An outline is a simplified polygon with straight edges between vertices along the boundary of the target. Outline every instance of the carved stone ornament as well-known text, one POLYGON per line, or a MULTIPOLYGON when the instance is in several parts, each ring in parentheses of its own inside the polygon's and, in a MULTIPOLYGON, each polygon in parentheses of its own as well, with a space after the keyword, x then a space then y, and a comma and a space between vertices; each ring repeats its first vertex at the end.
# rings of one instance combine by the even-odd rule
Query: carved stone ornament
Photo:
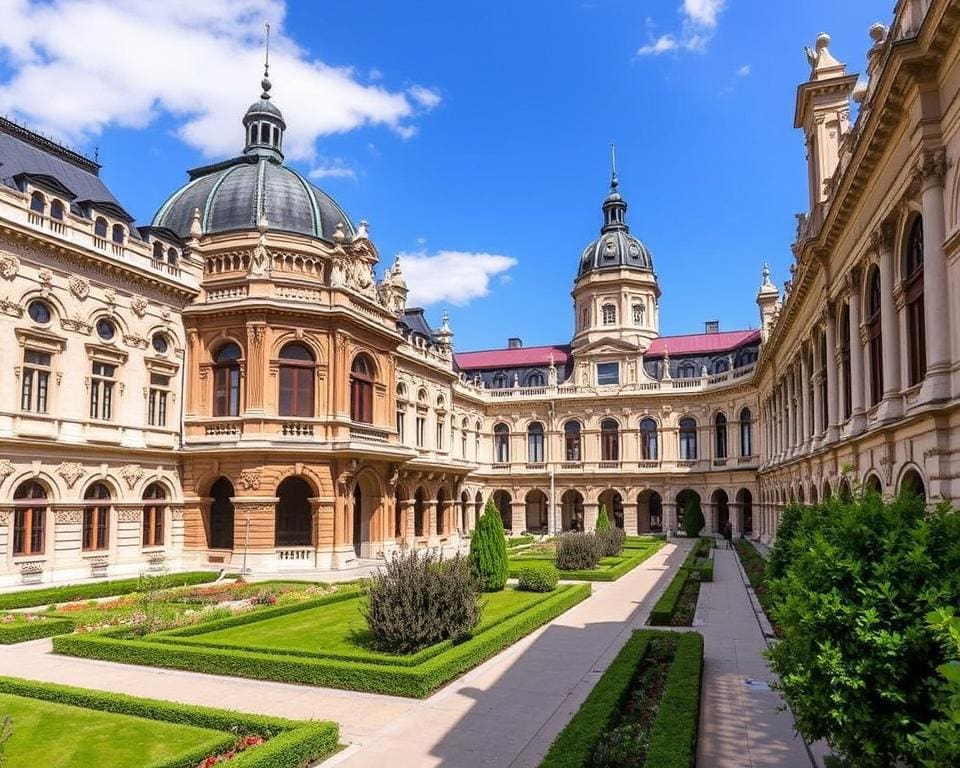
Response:
POLYGON ((61 321, 61 325, 64 330, 73 331, 87 335, 89 335, 92 331, 92 325, 78 318, 63 318, 61 321))
POLYGON ((147 299, 139 295, 134 295, 131 299, 130 306, 134 313, 139 317, 144 317, 148 307, 148 303, 147 299))
POLYGON ((22 317, 24 311, 22 306, 15 302, 5 298, 0 300, 0 312, 13 317, 22 317))
POLYGON ((76 483, 86 472, 82 464, 75 462, 63 462, 57 467, 56 471, 64 480, 67 484, 68 488, 72 488, 76 483))
POLYGON ((7 280, 11 280, 18 274, 20 266, 20 260, 14 255, 7 252, 0 252, 0 277, 7 280))
POLYGON ((72 524, 77 525, 81 524, 83 519, 83 509, 79 507, 69 507, 65 508, 57 508, 55 511, 55 519, 57 524, 66 525, 72 524))
POLYGON ((41 268, 38 273, 38 278, 41 285, 41 294, 45 297, 49 295, 52 285, 53 274, 51 270, 47 268, 41 268))
POLYGON ((894 460, 888 456, 882 456, 879 461, 884 473, 885 483, 888 487, 891 485, 893 480, 894 460))
POLYGON ((144 476, 144 471, 139 464, 127 464, 120 469, 119 473, 126 483, 129 489, 133 490, 139 481, 144 476))
POLYGON ((68 280, 68 286, 71 293, 73 295, 80 300, 84 300, 90 294, 90 286, 89 282, 86 278, 76 275, 72 275, 68 280))
POLYGON ((253 468, 251 469, 244 469, 240 471, 239 480, 240 486, 246 491, 259 490, 262 472, 261 468, 253 468))
POLYGON ((140 505, 131 505, 114 505, 114 510, 117 516, 117 521, 121 523, 136 523, 142 520, 143 509, 140 505))
POLYGON ((130 347, 143 349, 147 349, 149 345, 149 340, 131 333, 123 336, 124 343, 130 347))
POLYGON ((104 293, 104 299, 108 305, 112 306, 116 304, 116 291, 112 289, 107 289, 104 293))
POLYGON ((4 460, 0 460, 0 483, 4 480, 11 474, 15 471, 15 468, 11 462, 7 459, 2 459, 4 460))

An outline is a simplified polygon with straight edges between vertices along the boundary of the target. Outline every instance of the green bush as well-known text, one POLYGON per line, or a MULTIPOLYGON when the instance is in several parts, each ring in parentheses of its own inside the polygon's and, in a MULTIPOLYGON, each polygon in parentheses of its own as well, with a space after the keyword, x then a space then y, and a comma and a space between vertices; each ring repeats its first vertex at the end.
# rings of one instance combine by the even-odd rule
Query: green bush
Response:
POLYGON ((657 637, 676 637, 677 645, 650 736, 644 768, 694 768, 698 728, 703 646, 702 636, 692 632, 674 634, 640 629, 634 633, 597 683, 574 717, 553 743, 540 768, 583 768, 605 730, 623 703, 638 667, 642 663, 651 640, 657 637))
MULTIPOLYGON (((338 724, 330 721, 297 721, 148 699, 119 694, 94 691, 56 684, 35 682, 0 676, 0 693, 68 705, 87 709, 215 730, 224 731, 224 747, 229 747, 238 735, 257 734, 267 739, 263 744, 242 753, 230 761, 231 768, 287 768, 315 763, 337 749, 339 735, 338 724)), ((162 768, 192 768, 208 756, 206 750, 166 765, 162 768)))
POLYGON ((601 551, 603 557, 617 557, 621 555, 624 549, 626 538, 626 534, 622 529, 615 527, 609 527, 597 531, 596 535, 601 551))
POLYGON ((41 638, 50 637, 59 634, 66 634, 74 631, 74 623, 68 619, 45 617, 27 621, 17 617, 18 620, 8 623, 0 623, 0 645, 15 644, 41 638))
POLYGON ((713 582, 714 566, 714 559, 710 559, 700 565, 700 578, 701 582, 713 582))
POLYGON ((516 537, 511 537, 506 539, 506 545, 507 549, 512 549, 530 544, 535 540, 535 536, 528 534, 523 534, 516 537))
POLYGON ((604 504, 600 504, 598 515, 595 527, 595 531, 598 532, 610 529, 611 527, 610 521, 604 504))
POLYGON ((552 592, 556 587, 559 580, 559 573, 554 565, 547 563, 526 565, 520 568, 518 575, 518 588, 523 591, 538 592, 552 592))
POLYGON ((926 617, 928 624, 942 640, 947 655, 952 658, 937 669, 945 683, 938 707, 941 717, 926 724, 916 736, 910 738, 917 759, 924 768, 935 768, 960 765, 960 618, 956 617, 953 606, 929 613, 926 617))
POLYGON ((960 515, 944 507, 928 513, 922 500, 902 497, 886 502, 874 493, 844 501, 836 498, 800 512, 793 534, 777 541, 775 548, 787 547, 785 575, 770 582, 773 618, 783 634, 769 653, 781 690, 794 713, 797 730, 809 741, 825 739, 850 768, 871 768, 903 764, 911 765, 911 738, 938 715, 936 709, 944 688, 937 668, 949 659, 938 637, 926 620, 927 612, 960 604, 960 515))
POLYGON ((689 498, 684 508, 684 516, 683 525, 686 536, 692 538, 699 536, 700 532, 704 528, 705 521, 699 500, 695 498, 689 498))
POLYGON ((568 532, 560 535, 556 540, 555 564, 561 571, 574 570, 587 570, 595 568, 603 554, 601 548, 600 541, 595 533, 568 532))
POLYGON ((777 529, 776 540, 779 546, 775 546, 767 563, 766 574, 769 578, 779 578, 785 575, 791 563, 792 557, 792 548, 788 546, 798 532, 805 506, 798 504, 789 504, 783 511, 777 529))
POLYGON ((212 674, 288 682, 422 698, 457 676, 481 663, 589 596, 590 585, 560 586, 529 609, 512 616, 460 643, 452 645, 421 663, 411 666, 336 659, 317 654, 309 657, 274 651, 188 645, 156 641, 152 637, 130 640, 121 639, 114 630, 102 633, 62 635, 53 638, 54 652, 65 655, 134 664, 181 669, 212 674))
MULTIPOLYGON (((647 623, 654 626, 668 626, 672 625, 674 615, 680 603, 680 599, 687 581, 691 578, 697 558, 704 549, 709 552, 710 542, 702 539, 689 552, 665 591, 653 606, 647 623)), ((696 577, 700 577, 699 569, 696 577)))
POLYGON ((467 636, 480 622, 480 611, 478 583, 469 562, 458 554, 451 560, 438 560, 430 554, 411 549, 397 553, 372 575, 366 589, 366 599, 362 611, 376 647, 380 650, 405 654, 412 653, 448 639, 456 640, 467 636))
MULTIPOLYGON (((14 592, 0 595, 0 610, 32 607, 58 603, 72 602, 127 594, 138 591, 141 585, 140 577, 99 582, 87 584, 67 585, 14 592)), ((186 572, 177 574, 168 574, 153 578, 162 578, 166 587, 188 586, 215 581, 219 577, 217 572, 186 572)))
POLYGON ((506 584, 508 573, 507 550, 504 530, 500 513, 490 498, 478 522, 470 543, 470 562, 474 572, 484 591, 491 592, 502 590, 506 584))

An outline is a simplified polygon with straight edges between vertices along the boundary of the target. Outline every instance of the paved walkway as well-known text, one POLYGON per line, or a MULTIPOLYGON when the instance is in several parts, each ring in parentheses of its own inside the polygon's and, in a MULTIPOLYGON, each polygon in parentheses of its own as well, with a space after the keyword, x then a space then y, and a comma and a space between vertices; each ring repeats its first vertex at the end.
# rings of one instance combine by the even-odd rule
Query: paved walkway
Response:
POLYGON ((476 766, 537 766, 553 740, 574 713, 635 628, 643 626, 652 605, 686 555, 692 543, 681 540, 669 544, 617 582, 595 584, 593 596, 422 702, 385 696, 149 668, 51 655, 49 639, 0 648, 0 674, 280 716, 335 719, 341 724, 342 738, 352 746, 332 758, 327 764, 360 768, 367 766, 443 766, 465 768, 476 766))
POLYGON ((778 711, 781 701, 779 695, 769 690, 768 684, 771 674, 762 655, 767 645, 750 601, 735 551, 714 550, 714 582, 702 584, 697 612, 705 642, 705 660, 697 765, 712 768, 811 768, 812 764, 802 740, 794 735, 792 714, 788 711, 778 711))

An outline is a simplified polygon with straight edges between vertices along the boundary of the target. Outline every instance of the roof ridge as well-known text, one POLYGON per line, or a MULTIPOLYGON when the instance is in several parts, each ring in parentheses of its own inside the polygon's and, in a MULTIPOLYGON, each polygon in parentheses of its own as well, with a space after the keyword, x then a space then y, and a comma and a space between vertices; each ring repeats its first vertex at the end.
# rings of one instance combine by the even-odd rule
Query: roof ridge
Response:
POLYGON ((39 150, 52 155, 81 169, 99 177, 100 163, 50 138, 36 132, 8 118, 0 116, 0 132, 4 132, 13 137, 39 150))

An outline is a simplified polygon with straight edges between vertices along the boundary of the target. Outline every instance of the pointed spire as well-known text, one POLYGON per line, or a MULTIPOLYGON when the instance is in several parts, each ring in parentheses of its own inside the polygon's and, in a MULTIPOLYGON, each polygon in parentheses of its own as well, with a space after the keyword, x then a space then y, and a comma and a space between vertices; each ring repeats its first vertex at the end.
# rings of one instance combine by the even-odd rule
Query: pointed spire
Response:
POLYGON ((618 191, 619 182, 616 170, 616 162, 615 145, 611 143, 610 147, 611 157, 611 175, 610 190, 603 204, 604 224, 600 231, 604 233, 613 230, 621 230, 628 231, 625 221, 625 214, 627 206, 626 202, 618 191))
POLYGON ((264 75, 261 84, 263 91, 260 97, 265 100, 270 100, 269 92, 272 86, 269 76, 269 61, 270 39, 270 25, 268 22, 265 26, 265 52, 264 75))
POLYGON ((611 155, 611 191, 616 191, 619 183, 618 181, 616 169, 616 159, 615 144, 611 143, 610 147, 611 155))

